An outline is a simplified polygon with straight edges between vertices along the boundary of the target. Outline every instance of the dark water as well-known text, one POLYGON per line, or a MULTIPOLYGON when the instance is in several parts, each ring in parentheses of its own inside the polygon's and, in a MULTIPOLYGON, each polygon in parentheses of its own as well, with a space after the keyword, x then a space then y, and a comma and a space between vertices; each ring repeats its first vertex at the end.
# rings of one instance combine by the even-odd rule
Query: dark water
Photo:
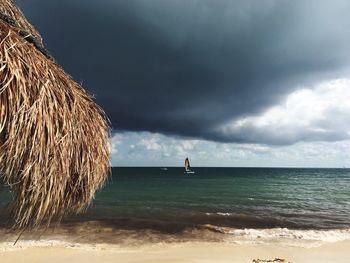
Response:
POLYGON ((350 169, 287 169, 265 168, 195 168, 196 175, 185 175, 182 168, 170 168, 166 171, 156 168, 114 168, 113 173, 113 178, 105 188, 98 194, 94 203, 88 213, 78 217, 82 219, 109 221, 137 228, 149 227, 154 228, 177 228, 202 225, 208 224, 221 227, 246 228, 274 228, 278 227, 294 229, 335 229, 350 228, 350 169))
MULTIPOLYGON (((124 229, 153 229, 171 232, 206 225, 235 228, 278 228, 301 229, 337 229, 350 228, 350 169, 291 169, 261 168, 195 168, 196 174, 192 175, 186 175, 182 168, 170 168, 166 171, 156 168, 114 168, 111 180, 102 191, 98 193, 92 207, 84 214, 66 220, 103 222, 124 229)), ((9 200, 9 194, 3 191, 0 195, 0 205, 4 206, 9 200)))

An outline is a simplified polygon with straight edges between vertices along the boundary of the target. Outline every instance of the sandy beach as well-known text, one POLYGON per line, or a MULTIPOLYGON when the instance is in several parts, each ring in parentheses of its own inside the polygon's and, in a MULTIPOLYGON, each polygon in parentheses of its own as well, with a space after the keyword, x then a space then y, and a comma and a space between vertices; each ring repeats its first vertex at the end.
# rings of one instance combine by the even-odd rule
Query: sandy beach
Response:
POLYGON ((311 248, 289 247, 282 244, 270 245, 243 245, 223 243, 192 242, 164 244, 147 244, 140 246, 124 247, 120 247, 108 245, 98 245, 89 247, 79 246, 75 246, 67 247, 59 245, 55 245, 47 247, 36 247, 24 248, 18 247, 14 249, 0 252, 1 263, 39 263, 43 262, 60 263, 71 261, 72 262, 86 262, 84 263, 97 262, 105 263, 114 262, 147 263, 168 262, 187 262, 191 263, 204 262, 220 262, 224 263, 241 262, 252 262, 259 259, 263 262, 320 263, 341 262, 350 262, 350 241, 325 244, 318 247, 311 248), (281 261, 275 260, 277 258, 281 259, 281 261))

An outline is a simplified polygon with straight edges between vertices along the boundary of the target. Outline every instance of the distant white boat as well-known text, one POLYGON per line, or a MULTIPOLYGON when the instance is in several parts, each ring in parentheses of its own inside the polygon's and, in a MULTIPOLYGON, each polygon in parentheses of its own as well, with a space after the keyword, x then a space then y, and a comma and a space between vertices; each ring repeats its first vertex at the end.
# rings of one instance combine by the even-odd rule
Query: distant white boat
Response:
POLYGON ((193 174, 196 173, 192 170, 191 169, 190 164, 188 156, 185 160, 185 173, 188 174, 193 174))
POLYGON ((165 167, 163 167, 159 169, 162 169, 160 170, 166 171, 169 169, 165 167))

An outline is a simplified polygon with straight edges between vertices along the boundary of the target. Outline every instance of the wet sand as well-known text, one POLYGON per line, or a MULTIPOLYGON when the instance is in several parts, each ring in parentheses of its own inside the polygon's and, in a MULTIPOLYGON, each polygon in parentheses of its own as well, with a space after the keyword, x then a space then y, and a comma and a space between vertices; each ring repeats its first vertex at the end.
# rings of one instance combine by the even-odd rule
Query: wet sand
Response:
POLYGON ((264 262, 278 258, 286 261, 273 261, 277 262, 306 263, 346 263, 350 262, 350 242, 347 241, 325 244, 321 246, 312 248, 308 248, 285 246, 282 244, 260 245, 243 245, 215 242, 194 242, 149 244, 128 247, 111 245, 99 245, 87 247, 81 246, 72 246, 68 247, 61 245, 55 245, 47 247, 32 247, 19 249, 0 251, 0 263, 60 263, 69 262, 100 263, 120 262, 137 263, 166 263, 181 262, 196 263, 201 262, 205 263, 210 262, 220 263, 245 262, 251 262, 258 259, 264 262))

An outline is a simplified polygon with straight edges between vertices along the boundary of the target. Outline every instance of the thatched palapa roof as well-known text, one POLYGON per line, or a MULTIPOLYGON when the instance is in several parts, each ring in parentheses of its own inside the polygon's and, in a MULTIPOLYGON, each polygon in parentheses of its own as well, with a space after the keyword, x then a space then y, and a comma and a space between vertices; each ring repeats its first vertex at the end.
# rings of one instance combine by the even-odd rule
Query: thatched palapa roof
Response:
POLYGON ((10 186, 13 193, 13 200, 11 208, 15 228, 32 228, 43 224, 47 225, 53 220, 59 220, 66 214, 77 213, 85 209, 92 200, 97 189, 104 183, 110 168, 108 139, 109 131, 109 125, 104 113, 94 102, 91 96, 65 72, 52 58, 43 46, 41 37, 31 24, 27 21, 21 12, 11 0, 0 0, 0 179, 10 186))

